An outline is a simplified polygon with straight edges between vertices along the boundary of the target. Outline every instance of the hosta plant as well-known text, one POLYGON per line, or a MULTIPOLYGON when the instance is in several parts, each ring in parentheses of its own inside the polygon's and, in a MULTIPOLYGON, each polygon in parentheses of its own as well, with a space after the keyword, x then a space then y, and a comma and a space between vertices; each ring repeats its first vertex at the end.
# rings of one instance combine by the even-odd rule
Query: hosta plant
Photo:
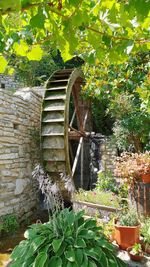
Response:
POLYGON ((85 220, 83 216, 83 212, 81 211, 77 213, 68 209, 65 209, 58 213, 54 213, 52 218, 50 218, 49 222, 42 224, 34 224, 25 232, 25 236, 26 240, 21 241, 21 242, 13 251, 11 255, 12 262, 10 266, 13 267, 32 267, 76 267, 80 266, 85 267, 124 267, 127 265, 125 263, 115 256, 114 248, 107 240, 104 235, 101 227, 97 227, 95 220, 91 219, 85 220))

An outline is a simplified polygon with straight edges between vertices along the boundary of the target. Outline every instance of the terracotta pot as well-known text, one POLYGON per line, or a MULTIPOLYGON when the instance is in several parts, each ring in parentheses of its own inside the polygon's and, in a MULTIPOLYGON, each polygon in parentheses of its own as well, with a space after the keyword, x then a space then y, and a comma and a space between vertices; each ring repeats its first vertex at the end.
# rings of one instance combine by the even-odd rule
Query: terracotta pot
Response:
POLYGON ((127 248, 132 246, 136 243, 139 243, 140 239, 139 240, 140 234, 140 225, 136 226, 122 226, 115 224, 115 231, 114 238, 117 243, 118 244, 120 249, 126 250, 127 248))
POLYGON ((142 252, 140 255, 135 255, 131 253, 130 253, 132 249, 132 247, 128 247, 130 248, 127 248, 127 251, 129 256, 131 260, 136 261, 141 261, 142 260, 144 256, 142 252))
POLYGON ((142 174, 141 176, 143 183, 147 184, 148 183, 149 185, 150 181, 150 173, 145 173, 147 174, 142 174))

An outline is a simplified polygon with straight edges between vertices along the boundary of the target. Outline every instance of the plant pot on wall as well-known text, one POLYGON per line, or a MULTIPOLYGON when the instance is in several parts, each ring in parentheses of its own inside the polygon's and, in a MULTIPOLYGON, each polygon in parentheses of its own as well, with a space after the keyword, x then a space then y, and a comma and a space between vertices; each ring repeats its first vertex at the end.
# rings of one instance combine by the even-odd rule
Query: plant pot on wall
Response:
POLYGON ((150 171, 149 173, 143 174, 142 173, 141 178, 143 182, 143 183, 148 184, 150 183, 150 171))
POLYGON ((140 236, 139 232, 140 226, 122 226, 117 224, 116 223, 114 227, 115 229, 114 234, 114 238, 117 243, 118 244, 120 249, 126 250, 129 247, 133 246, 134 244, 139 242, 139 238, 140 236))
POLYGON ((144 256, 143 253, 142 253, 138 255, 136 255, 132 254, 132 247, 128 247, 130 248, 127 248, 127 251, 129 256, 131 260, 139 262, 143 259, 144 256))

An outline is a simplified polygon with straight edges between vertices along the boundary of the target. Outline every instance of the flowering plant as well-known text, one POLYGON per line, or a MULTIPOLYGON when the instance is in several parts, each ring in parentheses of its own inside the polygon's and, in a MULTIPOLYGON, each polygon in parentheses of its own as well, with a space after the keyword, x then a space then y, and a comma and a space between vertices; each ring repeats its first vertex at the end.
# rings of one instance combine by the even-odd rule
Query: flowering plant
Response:
POLYGON ((146 174, 150 172, 150 154, 147 150, 145 153, 131 153, 125 152, 121 154, 121 156, 116 159, 115 170, 115 174, 116 176, 124 178, 131 181, 135 180, 140 179, 140 178, 142 174, 146 174))

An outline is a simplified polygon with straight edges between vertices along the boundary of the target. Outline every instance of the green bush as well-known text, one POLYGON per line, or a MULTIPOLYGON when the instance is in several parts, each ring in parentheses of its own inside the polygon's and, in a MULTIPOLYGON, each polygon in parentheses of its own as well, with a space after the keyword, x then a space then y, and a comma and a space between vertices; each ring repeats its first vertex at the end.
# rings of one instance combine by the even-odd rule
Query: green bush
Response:
POLYGON ((0 217, 0 232, 2 232, 2 231, 7 233, 11 233, 16 232, 16 231, 19 227, 19 225, 17 217, 15 214, 7 214, 0 217))
POLYGON ((127 265, 114 255, 114 249, 113 245, 109 243, 103 234, 102 228, 96 226, 96 221, 92 219, 85 220, 83 216, 83 212, 74 213, 73 211, 69 211, 69 209, 65 209, 58 213, 54 213, 53 217, 47 223, 43 224, 35 224, 29 227, 31 228, 25 232, 25 236, 26 240, 21 241, 19 245, 14 249, 11 255, 12 262, 10 265, 11 267, 22 266, 27 267, 31 266, 38 267, 79 267, 77 266, 94 267, 98 266, 101 267, 122 267, 127 265))
POLYGON ((144 221, 144 223, 141 228, 141 233, 143 237, 145 243, 150 245, 150 218, 146 218, 144 221))
POLYGON ((122 214, 120 215, 118 220, 118 224, 122 226, 135 226, 139 225, 139 221, 138 216, 136 211, 131 209, 132 210, 126 211, 122 214))

